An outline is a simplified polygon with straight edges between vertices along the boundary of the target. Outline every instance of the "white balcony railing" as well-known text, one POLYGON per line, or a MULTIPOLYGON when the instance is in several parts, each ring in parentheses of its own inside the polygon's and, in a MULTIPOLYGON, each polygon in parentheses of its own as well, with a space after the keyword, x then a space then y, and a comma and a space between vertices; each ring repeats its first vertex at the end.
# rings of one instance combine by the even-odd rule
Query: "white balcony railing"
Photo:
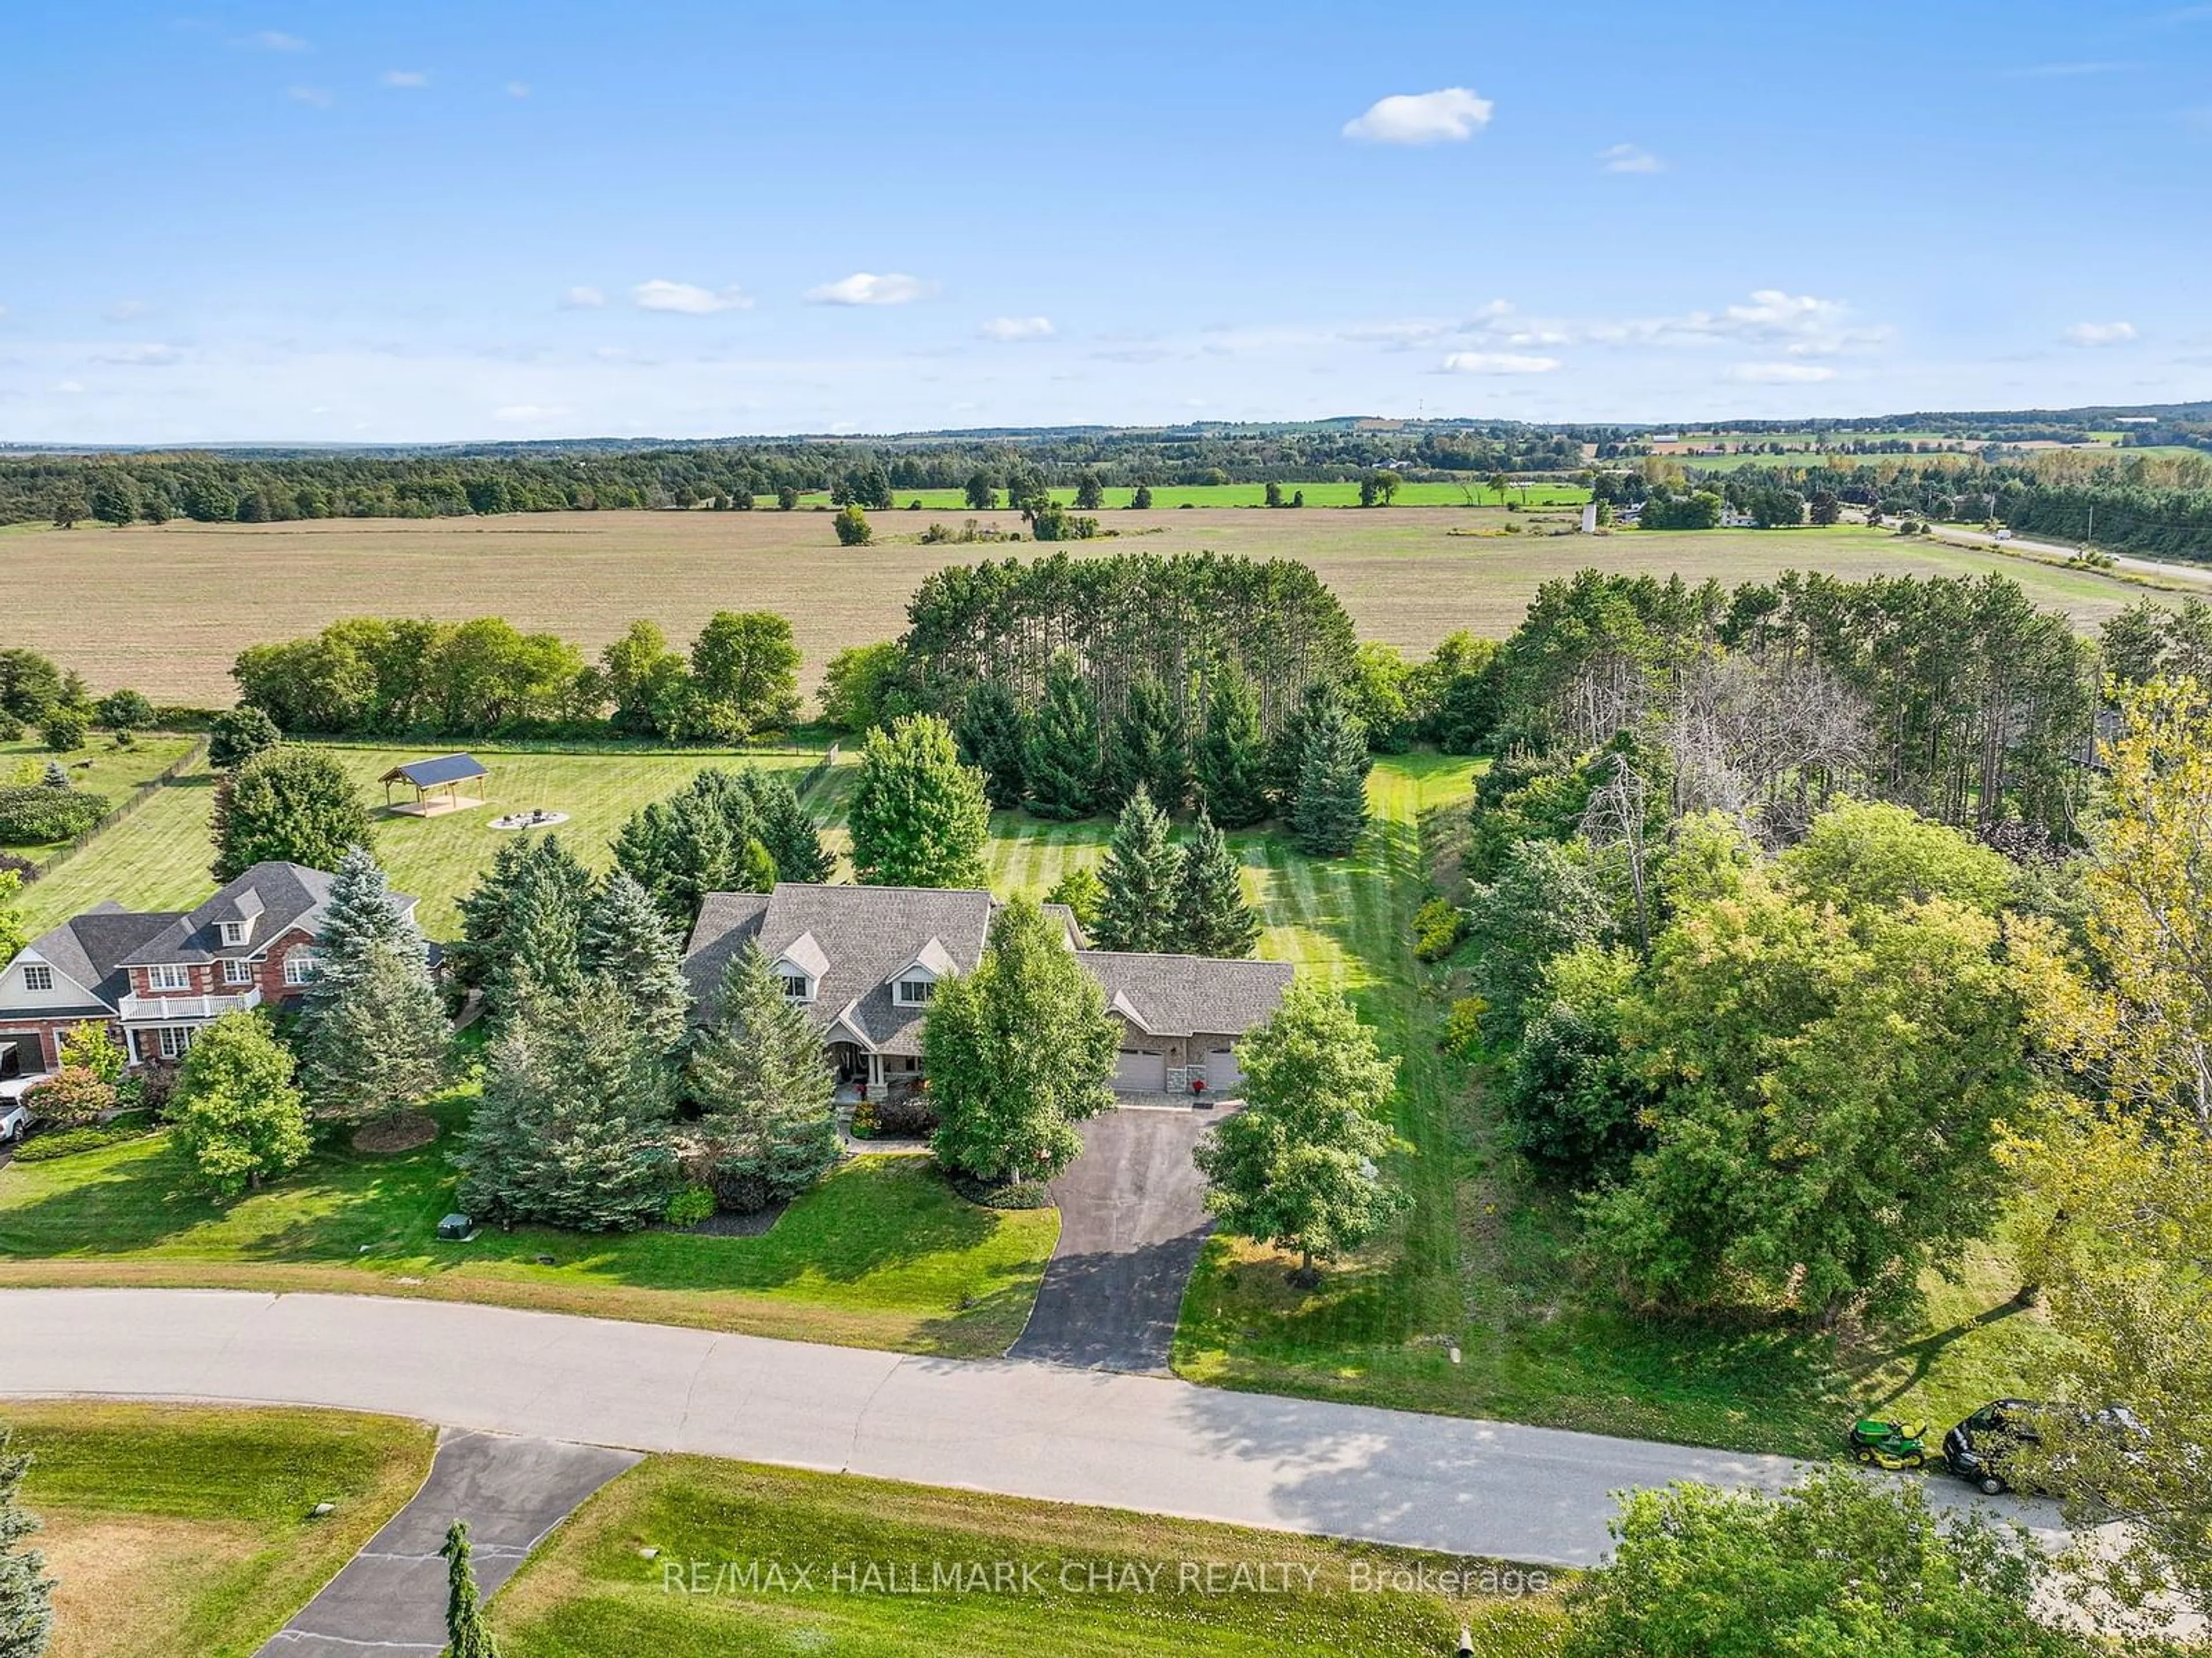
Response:
POLYGON ((210 1021, 226 1013, 255 1008, 264 1000, 258 987, 252 987, 224 995, 123 996, 119 1004, 120 1018, 126 1024, 210 1021))

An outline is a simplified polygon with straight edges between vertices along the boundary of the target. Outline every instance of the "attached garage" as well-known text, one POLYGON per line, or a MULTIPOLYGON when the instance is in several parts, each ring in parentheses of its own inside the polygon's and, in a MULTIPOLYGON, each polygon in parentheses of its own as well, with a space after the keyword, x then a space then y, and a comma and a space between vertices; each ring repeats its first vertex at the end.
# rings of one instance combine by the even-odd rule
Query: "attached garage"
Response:
POLYGON ((16 1034, 0 1033, 0 1080, 38 1075, 46 1070, 44 1044, 40 1035, 33 1032, 16 1034))
POLYGON ((1166 1085, 1167 1055, 1163 1052, 1147 1052, 1125 1049, 1119 1051, 1113 1086, 1119 1092, 1163 1092, 1166 1085))
POLYGON ((1237 1061, 1233 1044, 1210 1048, 1206 1054, 1204 1066, 1208 1091, 1217 1096, 1227 1095, 1241 1086, 1243 1073, 1237 1061))

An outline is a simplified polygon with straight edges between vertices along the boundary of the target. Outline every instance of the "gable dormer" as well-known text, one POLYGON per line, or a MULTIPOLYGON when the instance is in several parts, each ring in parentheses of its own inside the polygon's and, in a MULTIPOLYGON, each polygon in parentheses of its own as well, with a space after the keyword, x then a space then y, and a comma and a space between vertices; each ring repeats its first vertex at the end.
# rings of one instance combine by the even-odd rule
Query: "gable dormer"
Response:
POLYGON ((234 914, 216 922, 217 944, 222 949, 246 948, 252 943, 256 926, 264 912, 264 905, 258 894, 249 889, 239 895, 233 905, 234 914))
POLYGON ((776 974, 782 982, 787 999, 807 1004, 814 1000, 829 963, 826 953, 811 932, 802 934, 781 952, 774 967, 776 974))
POLYGON ((939 982, 957 974, 957 963, 940 939, 933 935, 915 955, 889 978, 894 1005, 903 1007, 922 1007, 930 1001, 939 982))

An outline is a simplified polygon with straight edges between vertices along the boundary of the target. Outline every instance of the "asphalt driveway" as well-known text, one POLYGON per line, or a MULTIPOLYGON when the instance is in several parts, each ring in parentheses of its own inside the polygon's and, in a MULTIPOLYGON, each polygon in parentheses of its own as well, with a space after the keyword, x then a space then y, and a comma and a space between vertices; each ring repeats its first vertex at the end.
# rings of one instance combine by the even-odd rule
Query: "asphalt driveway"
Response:
POLYGON ((1085 1150, 1051 1187, 1061 1214, 1061 1233, 1028 1324, 1009 1357, 1083 1368, 1142 1374, 1165 1373, 1182 1295, 1210 1223, 1203 1207, 1204 1183, 1192 1160, 1192 1151, 1205 1131, 1224 1114, 1219 1108, 1160 1107, 1119 1108, 1082 1123, 1085 1150))
POLYGON ((299 1614, 262 1648, 258 1658, 355 1658, 365 1651, 434 1658, 446 1646, 447 1564, 439 1554, 447 1527, 456 1519, 468 1521, 477 1584, 488 1600, 520 1567, 532 1547, 592 1493, 641 1460, 635 1452, 478 1432, 442 1434, 429 1476, 419 1491, 299 1614))

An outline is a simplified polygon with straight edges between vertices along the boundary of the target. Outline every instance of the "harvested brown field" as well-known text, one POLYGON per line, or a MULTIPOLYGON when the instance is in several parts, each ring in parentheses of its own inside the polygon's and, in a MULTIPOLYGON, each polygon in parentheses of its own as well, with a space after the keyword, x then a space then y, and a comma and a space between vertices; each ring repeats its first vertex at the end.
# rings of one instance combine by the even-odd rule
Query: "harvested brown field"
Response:
MULTIPOLYGON (((0 531, 0 645, 30 645, 77 669, 98 689, 129 684, 162 701, 228 702, 229 664, 246 644, 305 634, 343 616, 504 616, 525 629, 555 630, 596 651, 636 616, 651 616, 681 644, 717 609, 772 609, 792 618, 812 684, 836 649, 898 634, 908 595, 921 577, 945 565, 1045 551, 1034 544, 918 544, 917 533, 933 520, 957 529, 966 513, 878 513, 875 546, 839 547, 826 512, 604 513, 425 520, 330 520, 260 525, 23 526, 0 531)), ((1512 522, 1540 532, 1572 525, 1572 514, 1428 507, 1373 511, 1227 509, 1104 513, 1117 538, 1065 545, 1069 552, 1213 550, 1305 560, 1341 595, 1364 637, 1421 650, 1457 627, 1500 635, 1513 627, 1539 583, 1589 564, 1737 582, 1798 567, 1856 577, 1879 573, 2010 574, 2038 601, 2095 624, 2138 593, 2114 578, 1860 529, 1576 535, 1496 533, 1512 522)), ((1019 518, 1001 513, 981 521, 1015 531, 1019 518)))

